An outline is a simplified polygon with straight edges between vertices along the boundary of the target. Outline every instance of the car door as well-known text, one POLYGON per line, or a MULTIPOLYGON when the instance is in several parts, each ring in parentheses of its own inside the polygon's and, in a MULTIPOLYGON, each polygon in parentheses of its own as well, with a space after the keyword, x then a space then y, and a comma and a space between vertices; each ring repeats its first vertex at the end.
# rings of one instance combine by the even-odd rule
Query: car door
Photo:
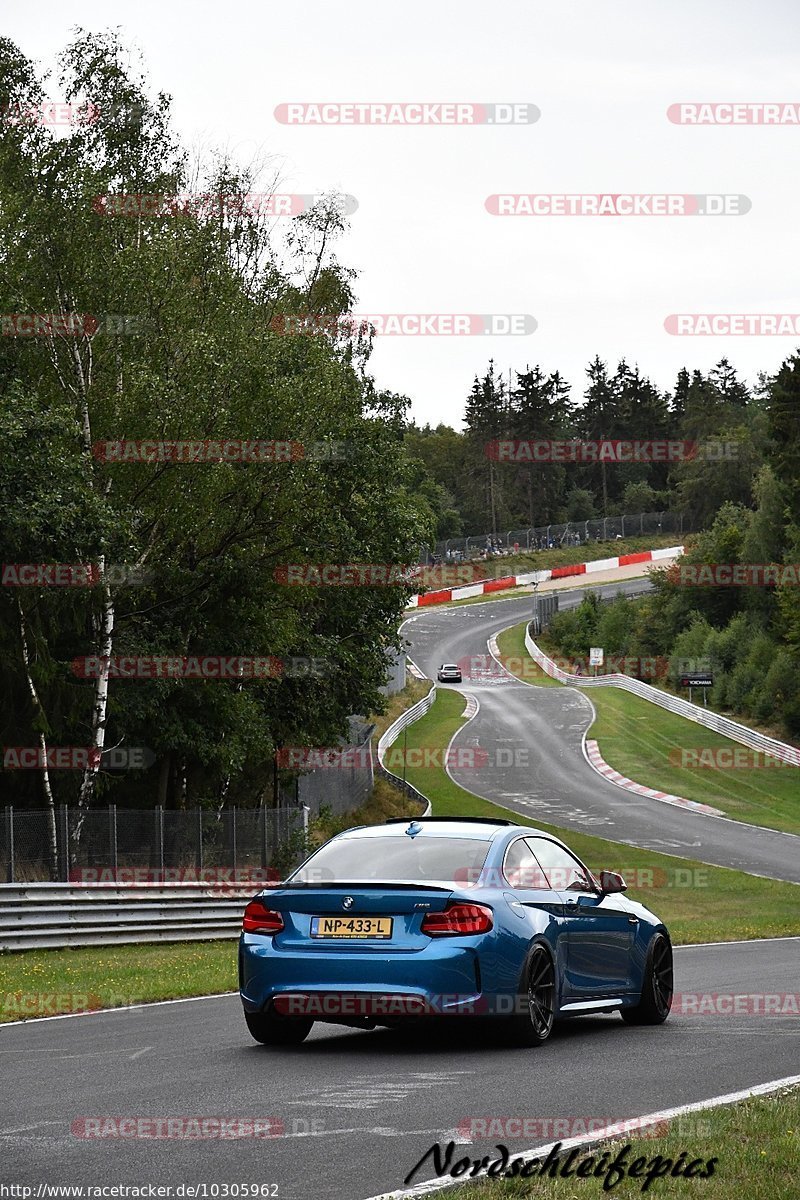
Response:
POLYGON ((522 836, 515 839, 506 849, 502 870, 504 882, 509 887, 504 895, 515 915, 523 921, 531 910, 538 909, 548 920, 548 934, 558 956, 561 972, 566 966, 568 948, 566 939, 567 923, 564 917, 564 898, 550 887, 526 839, 522 836))
POLYGON ((526 839, 544 875, 552 888, 560 893, 566 922, 567 959, 565 977, 566 989, 571 1000, 617 995, 629 991, 631 986, 631 956, 638 923, 620 893, 600 896, 586 868, 569 852, 549 838, 539 836, 526 839))

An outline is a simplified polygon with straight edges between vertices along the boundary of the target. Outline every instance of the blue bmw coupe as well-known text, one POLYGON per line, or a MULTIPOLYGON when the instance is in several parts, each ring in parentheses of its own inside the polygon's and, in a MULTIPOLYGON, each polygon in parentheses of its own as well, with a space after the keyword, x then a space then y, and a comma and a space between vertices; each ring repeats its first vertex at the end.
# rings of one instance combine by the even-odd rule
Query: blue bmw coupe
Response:
POLYGON ((239 951, 240 991, 249 1032, 261 1044, 299 1044, 318 1020, 368 1028, 447 1016, 495 1018, 516 1043, 535 1047, 548 1039, 556 1019, 618 1010, 629 1024, 661 1024, 669 1016, 673 987, 672 950, 668 929, 650 910, 621 894, 627 889, 621 875, 604 870, 597 879, 561 841, 533 828, 487 818, 423 818, 348 829, 319 848, 286 881, 260 892, 246 907, 239 951))

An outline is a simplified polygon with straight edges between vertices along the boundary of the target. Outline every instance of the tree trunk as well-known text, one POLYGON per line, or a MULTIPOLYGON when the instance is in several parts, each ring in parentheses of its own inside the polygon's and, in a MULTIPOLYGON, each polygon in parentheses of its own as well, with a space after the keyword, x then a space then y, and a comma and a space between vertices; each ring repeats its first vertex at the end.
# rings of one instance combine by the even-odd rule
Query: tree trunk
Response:
POLYGON ((97 650, 100 663, 95 689, 89 759, 82 778, 78 800, 78 815, 71 837, 74 848, 79 844, 85 815, 93 800, 105 742, 109 675, 109 661, 112 649, 115 611, 111 591, 105 576, 105 556, 100 556, 99 565, 102 603, 97 642, 97 650))
POLYGON ((158 805, 163 808, 169 807, 168 803, 169 789, 172 767, 172 751, 167 751, 164 755, 161 760, 159 771, 158 794, 158 805))
MULTIPOLYGON (((47 763, 48 746, 45 734, 42 730, 39 734, 39 745, 42 758, 42 784, 47 813, 48 851, 49 867, 52 880, 58 880, 58 845, 54 798, 49 777, 49 769, 47 763)), ((18 597, 17 602, 22 653, 28 687, 37 714, 42 720, 45 716, 43 707, 30 671, 30 661, 24 612, 21 602, 18 597)))

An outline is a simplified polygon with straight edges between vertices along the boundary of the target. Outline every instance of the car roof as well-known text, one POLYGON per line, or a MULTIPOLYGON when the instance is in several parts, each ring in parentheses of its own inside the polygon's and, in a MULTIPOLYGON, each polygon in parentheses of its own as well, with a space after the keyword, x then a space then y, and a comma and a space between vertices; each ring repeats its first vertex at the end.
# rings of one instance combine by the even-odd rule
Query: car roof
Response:
POLYGON ((414 826, 418 827, 419 833, 429 837, 462 838, 471 840, 492 841, 502 835, 536 834, 547 837, 542 831, 529 826, 518 825, 511 820, 475 817, 428 817, 410 818, 389 818, 381 825, 360 826, 344 831, 339 837, 358 837, 375 838, 383 836, 397 836, 414 826))

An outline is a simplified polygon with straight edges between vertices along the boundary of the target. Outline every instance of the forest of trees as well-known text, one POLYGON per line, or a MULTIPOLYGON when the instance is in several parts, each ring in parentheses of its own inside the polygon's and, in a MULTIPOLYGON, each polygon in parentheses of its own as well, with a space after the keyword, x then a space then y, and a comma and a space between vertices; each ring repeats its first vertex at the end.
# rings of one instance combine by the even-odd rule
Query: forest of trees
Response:
POLYGON ((334 746, 352 714, 380 710, 388 647, 398 645, 397 626, 411 587, 287 587, 279 569, 286 563, 410 563, 433 532, 433 513, 402 443, 407 400, 377 389, 367 369, 368 339, 280 336, 280 314, 344 314, 353 310, 352 275, 334 256, 344 223, 335 197, 283 225, 239 197, 276 192, 275 178, 236 170, 223 156, 192 164, 171 130, 168 97, 149 98, 147 85, 114 35, 78 35, 61 56, 60 92, 79 116, 62 137, 35 118, 45 95, 35 67, 10 41, 0 39, 0 413, 0 561, 8 564, 94 564, 94 586, 13 586, 13 570, 0 589, 1 725, 3 747, 72 748, 146 747, 156 760, 149 770, 108 774, 94 754, 83 770, 5 770, 3 802, 38 807, 105 802, 174 806, 272 803, 274 761, 281 746, 334 746), (286 462, 108 461, 94 446, 106 440, 263 439, 315 449, 286 462), (113 680, 108 661, 130 655, 265 657, 279 665, 272 676, 229 681, 113 680), (178 196, 189 193, 217 199, 200 207, 118 216, 98 196, 178 196), (101 663, 95 677, 81 677, 73 663, 88 656, 101 663), (31 313, 45 317, 38 336, 31 336, 31 313))
MULTIPOLYGON (((465 430, 409 424, 407 399, 377 387, 369 371, 371 336, 342 332, 354 305, 354 274, 335 257, 346 221, 332 196, 282 227, 241 197, 275 192, 277 181, 218 156, 192 163, 172 132, 168 97, 149 98, 147 83, 116 36, 79 34, 61 55, 61 95, 85 116, 60 137, 33 118, 45 95, 36 68, 8 39, 0 40, 0 558, 4 564, 95 564, 92 587, 0 587, 1 727, 4 747, 147 747, 155 761, 149 770, 112 776, 93 758, 82 771, 6 770, 4 802, 33 807, 104 802, 178 807, 270 804, 278 752, 285 746, 329 746, 346 733, 349 716, 381 711, 387 649, 400 646, 398 627, 411 587, 286 587, 285 564, 342 563, 413 564, 421 545, 442 537, 624 512, 677 509, 708 530, 693 553, 765 561, 800 554, 800 393, 796 358, 751 390, 725 359, 706 375, 682 371, 669 396, 624 362, 613 370, 595 357, 579 398, 562 376, 526 366, 508 385, 492 363, 465 398, 465 430), (725 440, 737 447, 732 460, 612 465, 507 463, 487 451, 493 440, 533 438, 725 440), (233 682, 116 681, 108 663, 120 656, 258 656, 322 666, 233 682), (278 462, 108 461, 95 447, 106 440, 261 439, 316 448, 317 452, 278 462), (218 199, 199 207, 118 216, 99 196, 177 196, 189 191, 218 199), (324 336, 283 336, 285 315, 324 317, 324 336), (100 664, 95 676, 82 678, 73 663, 86 656, 100 664), (30 314, 51 314, 31 337, 30 314), (120 565, 138 575, 133 587, 120 565)), ((714 646, 726 664, 726 700, 766 718, 784 703, 787 720, 800 727, 800 603, 797 588, 749 594, 681 589, 665 577, 643 621, 618 632, 648 653, 714 646)))
POLYGON ((586 656, 591 645, 603 645, 609 654, 648 658, 661 655, 671 660, 670 677, 674 685, 681 660, 707 661, 716 681, 708 699, 714 708, 727 710, 795 737, 800 733, 800 355, 794 354, 766 385, 760 408, 763 421, 762 464, 752 477, 751 492, 739 493, 737 476, 733 474, 731 493, 706 519, 705 531, 689 539, 681 564, 744 565, 781 564, 788 569, 777 574, 779 585, 713 586, 685 582, 694 577, 677 565, 653 573, 655 592, 637 603, 621 599, 603 606, 590 594, 577 609, 557 615, 549 632, 562 654, 586 656))
POLYGON ((513 373, 511 385, 490 362, 483 378, 476 378, 465 404, 464 432, 442 425, 407 428, 404 439, 411 455, 423 463, 436 485, 425 492, 436 512, 438 539, 616 515, 666 510, 683 513, 696 528, 709 521, 724 501, 751 505, 753 481, 768 452, 769 381, 762 377, 752 390, 739 379, 733 366, 724 358, 706 375, 681 369, 672 393, 661 392, 636 368, 622 361, 613 371, 597 357, 587 366, 585 390, 577 398, 560 372, 547 375, 537 366, 513 373), (496 461, 486 449, 492 442, 511 439, 606 440, 666 439, 702 443, 711 440, 733 444, 732 457, 715 461, 700 457, 680 462, 602 463, 544 463, 496 461))

